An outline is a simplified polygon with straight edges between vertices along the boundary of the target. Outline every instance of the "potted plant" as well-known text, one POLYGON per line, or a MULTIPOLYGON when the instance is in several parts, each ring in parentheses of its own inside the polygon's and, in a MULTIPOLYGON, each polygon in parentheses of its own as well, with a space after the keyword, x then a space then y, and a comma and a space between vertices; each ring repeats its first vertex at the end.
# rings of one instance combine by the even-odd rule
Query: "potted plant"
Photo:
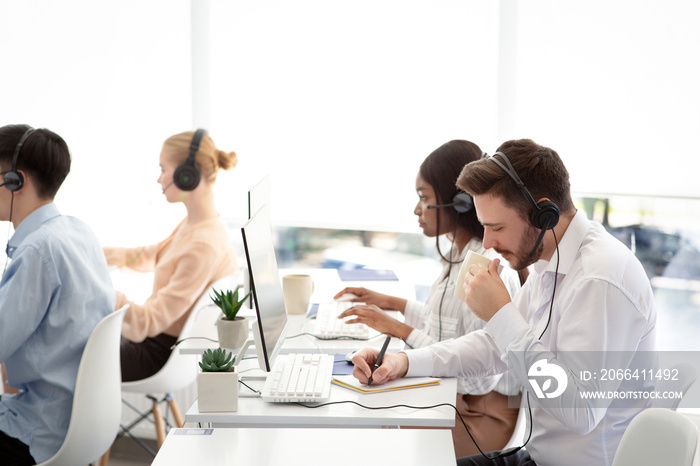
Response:
POLYGON ((237 412, 238 400, 238 373, 234 365, 235 359, 233 353, 221 348, 214 349, 207 349, 202 355, 202 359, 199 364, 201 371, 198 375, 198 407, 200 412, 237 412))
POLYGON ((250 294, 246 294, 243 298, 238 299, 239 291, 238 287, 235 292, 228 290, 226 291, 212 290, 214 295, 211 299, 221 310, 223 315, 217 322, 217 330, 220 347, 232 349, 240 348, 248 338, 249 330, 249 323, 247 318, 238 316, 237 315, 243 304, 250 294))

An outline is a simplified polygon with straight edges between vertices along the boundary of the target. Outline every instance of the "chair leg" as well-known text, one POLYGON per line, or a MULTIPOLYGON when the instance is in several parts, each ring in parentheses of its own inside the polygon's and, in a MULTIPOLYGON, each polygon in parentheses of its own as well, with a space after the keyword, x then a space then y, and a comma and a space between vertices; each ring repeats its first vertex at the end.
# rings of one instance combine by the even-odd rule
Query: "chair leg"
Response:
POLYGON ((156 432, 158 448, 162 446, 165 440, 165 422, 162 416, 158 407, 157 403, 154 403, 152 409, 154 420, 156 432))
POLYGON ((111 448, 110 448, 103 454, 99 461, 98 466, 108 466, 111 448))
POLYGON ((182 416, 174 396, 171 396, 168 401, 173 417, 177 427, 180 428, 184 427, 184 420, 182 416))

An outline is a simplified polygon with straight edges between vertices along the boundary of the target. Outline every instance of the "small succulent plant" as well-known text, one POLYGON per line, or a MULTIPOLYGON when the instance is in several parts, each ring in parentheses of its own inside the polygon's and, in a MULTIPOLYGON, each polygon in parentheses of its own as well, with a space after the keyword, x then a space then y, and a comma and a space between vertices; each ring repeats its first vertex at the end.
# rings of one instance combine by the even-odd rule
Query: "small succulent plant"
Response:
POLYGON ((199 365, 204 372, 224 372, 229 370, 233 366, 235 359, 232 352, 230 352, 222 348, 218 348, 214 350, 210 349, 205 350, 202 356, 202 360, 199 365))
POLYGON ((246 294, 240 301, 238 298, 239 288, 234 292, 230 290, 224 291, 219 291, 213 288, 214 297, 210 298, 222 311, 226 320, 234 320, 241 307, 250 294, 251 293, 246 294))

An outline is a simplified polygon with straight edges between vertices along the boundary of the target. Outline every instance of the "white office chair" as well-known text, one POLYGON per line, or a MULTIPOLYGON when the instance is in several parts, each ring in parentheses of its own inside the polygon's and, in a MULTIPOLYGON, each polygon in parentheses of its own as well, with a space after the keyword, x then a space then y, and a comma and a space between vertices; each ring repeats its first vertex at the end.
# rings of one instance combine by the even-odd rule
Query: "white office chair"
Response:
MULTIPOLYGON (((659 392, 676 392, 681 391, 685 397, 687 392, 697 378, 697 373, 694 367, 688 363, 679 363, 672 366, 671 370, 673 374, 677 375, 677 380, 660 380, 657 384, 655 389, 659 392)), ((675 411, 683 398, 669 398, 663 399, 659 398, 652 401, 652 407, 659 408, 667 408, 675 411)))
POLYGON ((102 319, 91 333, 82 355, 78 371, 70 421, 67 434, 61 447, 55 455, 37 466, 87 465, 95 461, 109 449, 117 434, 121 418, 121 377, 119 347, 122 323, 128 305, 102 319))
MULTIPOLYGON (((507 449, 522 446, 525 440, 526 435, 526 431, 528 419, 528 411, 526 406, 523 406, 524 403, 521 400, 521 404, 516 422, 513 433, 510 439, 506 445, 503 449, 507 449)), ((523 401, 525 396, 523 394, 523 401)))
POLYGON ((649 408, 637 415, 630 423, 622 438, 611 466, 655 466, 659 465, 680 466, 692 465, 698 441, 698 431, 696 425, 686 417, 672 410, 663 408, 649 408))
MULTIPOLYGON (((199 356, 183 353, 174 349, 163 367, 155 374, 145 379, 129 382, 125 382, 121 384, 123 392, 144 394, 152 403, 150 411, 142 412, 122 399, 127 406, 140 415, 127 426, 122 426, 119 436, 128 435, 154 456, 157 453, 137 437, 131 434, 130 430, 140 422, 147 419, 153 423, 155 427, 158 449, 163 443, 170 425, 168 419, 167 408, 171 411, 176 427, 183 427, 184 420, 178 407, 172 392, 185 388, 196 381, 199 356), (160 409, 160 404, 166 404, 166 412, 164 417, 160 409)), ((213 289, 230 289, 234 284, 234 276, 228 276, 214 282, 195 304, 179 336, 179 340, 198 336, 191 333, 201 309, 210 305, 214 305, 211 299, 213 289)))

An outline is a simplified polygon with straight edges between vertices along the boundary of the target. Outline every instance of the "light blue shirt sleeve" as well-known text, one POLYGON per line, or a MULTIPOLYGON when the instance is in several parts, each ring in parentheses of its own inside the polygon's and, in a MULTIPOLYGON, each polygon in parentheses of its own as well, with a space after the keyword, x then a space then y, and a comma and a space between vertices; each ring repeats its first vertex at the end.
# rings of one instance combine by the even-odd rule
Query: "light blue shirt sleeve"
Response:
POLYGON ((13 259, 0 282, 0 327, 1 331, 0 344, 0 361, 5 361, 27 342, 36 331, 49 308, 48 304, 52 296, 56 294, 59 284, 55 269, 46 266, 40 254, 33 248, 25 248, 13 259), (28 283, 34 283, 37 289, 43 292, 29 292, 28 283))

